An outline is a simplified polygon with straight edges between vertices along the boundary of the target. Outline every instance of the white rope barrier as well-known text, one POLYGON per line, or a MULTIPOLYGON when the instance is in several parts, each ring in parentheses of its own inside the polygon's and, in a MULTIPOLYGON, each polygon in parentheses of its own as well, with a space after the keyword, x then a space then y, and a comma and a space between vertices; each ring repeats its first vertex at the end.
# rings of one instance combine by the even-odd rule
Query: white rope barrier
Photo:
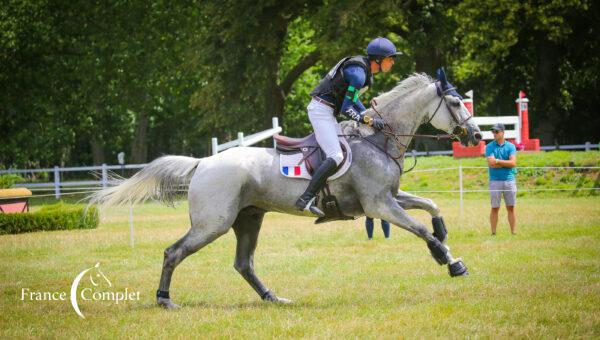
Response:
MULTIPOLYGON (((600 190, 600 187, 595 187, 591 188, 556 188, 534 189, 517 189, 517 192, 528 192, 549 191, 580 191, 582 190, 587 191, 600 190)), ((411 190, 404 192, 413 193, 458 193, 462 191, 458 190, 411 190)), ((476 192, 504 192, 508 190, 500 190, 478 189, 473 190, 462 190, 463 193, 476 192)))
MULTIPOLYGON (((551 166, 549 167, 516 167, 515 169, 519 170, 526 169, 558 169, 563 170, 578 169, 582 169, 599 170, 600 167, 592 166, 585 166, 563 167, 559 167, 551 166)), ((417 169, 410 171, 414 173, 419 172, 433 172, 437 171, 458 170, 460 167, 446 167, 448 168, 443 168, 421 169, 421 170, 417 169)), ((462 166, 462 169, 488 169, 488 167, 480 166, 462 166)))

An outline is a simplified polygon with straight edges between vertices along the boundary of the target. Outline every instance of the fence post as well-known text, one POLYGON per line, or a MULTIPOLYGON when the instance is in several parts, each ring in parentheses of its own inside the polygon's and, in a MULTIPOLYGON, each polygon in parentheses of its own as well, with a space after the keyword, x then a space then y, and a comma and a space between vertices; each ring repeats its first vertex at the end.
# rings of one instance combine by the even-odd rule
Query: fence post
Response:
POLYGON ((591 149, 591 144, 590 142, 586 142, 585 145, 585 151, 590 151, 591 149))
MULTIPOLYGON (((273 117, 272 120, 273 129, 276 129, 278 126, 279 128, 278 117, 273 117)), ((273 137, 273 147, 275 148, 277 147, 276 142, 276 141, 273 137)))
POLYGON ((60 171, 58 166, 55 166, 54 169, 54 175, 55 193, 55 198, 58 199, 60 198, 60 171))
POLYGON ((458 169, 459 171, 459 184, 460 202, 460 212, 461 218, 463 215, 463 182, 462 177, 463 179, 462 172, 462 165, 459 165, 458 169))
POLYGON ((213 137, 211 140, 212 151, 212 155, 216 155, 218 152, 218 141, 216 137, 213 137))
POLYGON ((102 187, 105 188, 106 188, 108 180, 107 170, 107 166, 104 162, 102 165, 102 187))
POLYGON ((245 145, 243 145, 244 140, 244 136, 243 132, 238 132, 237 137, 238 135, 238 142, 240 147, 245 145))

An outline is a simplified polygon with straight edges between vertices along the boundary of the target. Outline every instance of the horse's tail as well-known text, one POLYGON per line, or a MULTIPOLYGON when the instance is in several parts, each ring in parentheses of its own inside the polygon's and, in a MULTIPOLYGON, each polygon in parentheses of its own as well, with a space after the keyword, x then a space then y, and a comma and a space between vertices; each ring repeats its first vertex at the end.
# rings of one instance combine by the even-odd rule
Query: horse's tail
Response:
POLYGON ((129 179, 121 179, 119 185, 101 190, 89 196, 89 204, 96 204, 102 207, 129 204, 135 204, 150 199, 158 200, 169 205, 173 204, 174 199, 182 193, 187 191, 187 187, 201 159, 182 156, 163 156, 151 162, 129 179))

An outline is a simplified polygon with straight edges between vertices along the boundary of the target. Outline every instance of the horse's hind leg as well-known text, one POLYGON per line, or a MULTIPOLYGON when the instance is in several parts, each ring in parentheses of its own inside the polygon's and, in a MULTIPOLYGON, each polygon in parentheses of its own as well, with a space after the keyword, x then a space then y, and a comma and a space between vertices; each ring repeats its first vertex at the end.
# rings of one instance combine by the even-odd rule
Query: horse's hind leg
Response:
POLYGON ((419 209, 424 210, 430 213, 432 217, 432 223, 434 231, 433 235, 441 242, 444 243, 447 238, 447 232, 443 218, 440 214, 440 211, 436 204, 430 199, 420 197, 401 191, 399 191, 395 198, 398 204, 405 210, 414 209, 419 209))
POLYGON ((263 300, 267 301, 283 303, 292 303, 289 299, 279 298, 264 286, 264 285, 256 275, 253 266, 253 256, 257 245, 257 241, 265 211, 257 208, 250 207, 242 210, 234 223, 233 228, 237 239, 236 254, 234 267, 259 295, 263 300))
POLYGON ((225 226, 218 228, 198 228, 192 227, 186 235, 165 250, 163 266, 159 288, 157 292, 157 301, 158 305, 170 309, 179 307, 171 301, 169 294, 169 289, 172 276, 174 269, 188 256, 196 252, 216 239, 227 232, 230 226, 225 226))

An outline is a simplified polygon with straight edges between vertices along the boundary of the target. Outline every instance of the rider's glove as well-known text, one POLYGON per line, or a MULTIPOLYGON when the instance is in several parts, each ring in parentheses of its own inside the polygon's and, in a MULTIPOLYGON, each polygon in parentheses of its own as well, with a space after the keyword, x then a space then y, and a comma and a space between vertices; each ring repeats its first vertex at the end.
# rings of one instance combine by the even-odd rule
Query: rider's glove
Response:
POLYGON ((383 119, 377 118, 373 118, 372 120, 372 124, 370 125, 374 126, 372 127, 378 130, 382 130, 384 127, 384 123, 383 119))

